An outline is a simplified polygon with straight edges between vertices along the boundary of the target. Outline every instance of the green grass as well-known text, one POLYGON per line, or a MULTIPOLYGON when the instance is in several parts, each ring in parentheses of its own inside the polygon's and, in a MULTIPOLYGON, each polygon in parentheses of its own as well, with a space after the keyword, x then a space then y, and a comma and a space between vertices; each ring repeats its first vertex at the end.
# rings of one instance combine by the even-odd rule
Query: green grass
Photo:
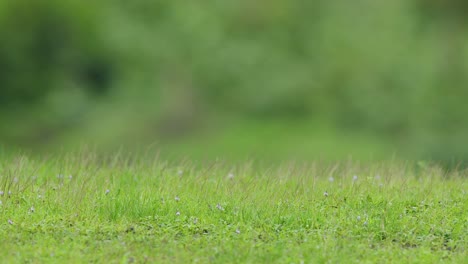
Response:
POLYGON ((179 157, 185 155, 199 159, 211 159, 221 156, 230 160, 241 160, 252 157, 273 162, 280 162, 286 160, 302 160, 319 159, 328 161, 341 160, 350 156, 357 157, 361 160, 369 161, 374 160, 388 159, 397 150, 395 146, 371 134, 343 131, 339 131, 325 121, 321 122, 285 121, 275 122, 261 121, 235 120, 229 125, 224 125, 219 131, 182 139, 165 144, 162 142, 158 145, 167 156, 179 157))
POLYGON ((249 161, 236 164, 218 161, 194 164, 188 161, 178 163, 142 156, 127 159, 121 155, 98 157, 90 153, 40 158, 0 155, 0 190, 4 192, 0 197, 0 260, 5 263, 67 263, 71 262, 126 263, 411 263, 434 263, 438 262, 465 263, 468 243, 468 191, 466 172, 445 173, 440 169, 422 164, 418 166, 396 162, 362 164, 358 162, 325 163, 313 162, 301 164, 287 163, 273 166, 249 161))
POLYGON ((27 142, 21 145, 22 149, 33 149, 35 153, 45 153, 54 152, 61 149, 73 149, 80 148, 85 143, 93 146, 101 154, 113 153, 120 148, 137 152, 143 148, 153 153, 160 152, 164 159, 175 160, 189 156, 192 161, 211 160, 221 157, 230 161, 240 161, 248 159, 259 159, 270 162, 283 162, 287 160, 302 161, 313 160, 338 161, 351 156, 360 160, 370 161, 388 159, 397 154, 400 158, 414 158, 415 156, 397 142, 389 142, 374 134, 361 131, 338 130, 331 124, 325 120, 318 120, 307 122, 303 120, 250 120, 231 117, 221 121, 217 120, 212 120, 183 136, 166 137, 157 135, 157 131, 150 127, 152 123, 150 119, 144 119, 142 126, 135 124, 130 125, 121 122, 123 113, 119 113, 117 120, 101 117, 96 119, 95 126, 87 124, 68 133, 62 138, 53 143, 48 142, 40 146, 26 146, 27 142), (97 127, 101 128, 100 132, 96 131, 97 127), (124 124, 126 131, 121 130, 124 124))

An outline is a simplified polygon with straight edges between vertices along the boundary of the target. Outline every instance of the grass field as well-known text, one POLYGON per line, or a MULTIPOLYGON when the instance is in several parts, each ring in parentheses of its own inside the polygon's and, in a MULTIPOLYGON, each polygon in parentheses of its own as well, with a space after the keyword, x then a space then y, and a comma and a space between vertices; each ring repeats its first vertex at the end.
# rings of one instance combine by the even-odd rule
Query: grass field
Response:
POLYGON ((0 160, 0 262, 11 263, 259 263, 466 263, 468 240, 468 179, 465 172, 444 172, 435 166, 395 162, 373 163, 346 162, 336 163, 311 162, 298 164, 290 163, 270 165, 249 161, 234 164, 220 161, 194 163, 190 161, 170 162, 142 155, 130 158, 117 154, 111 157, 98 157, 90 153, 34 158, 21 155, 1 155, 0 160))

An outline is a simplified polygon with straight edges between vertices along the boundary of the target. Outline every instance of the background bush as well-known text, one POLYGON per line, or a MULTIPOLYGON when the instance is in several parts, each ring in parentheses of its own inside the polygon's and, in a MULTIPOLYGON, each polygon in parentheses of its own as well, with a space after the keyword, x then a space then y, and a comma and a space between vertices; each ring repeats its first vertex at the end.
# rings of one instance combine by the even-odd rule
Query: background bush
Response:
POLYGON ((61 142, 63 136, 79 126, 107 125, 115 133, 130 122, 139 137, 158 138, 180 131, 191 135, 208 120, 247 120, 283 122, 290 120, 321 125, 324 119, 336 129, 376 135, 381 141, 396 145, 410 156, 441 160, 468 159, 466 107, 467 62, 466 5, 463 1, 404 1, 378 2, 367 0, 353 1, 253 1, 185 3, 174 1, 104 1, 97 3, 78 1, 7 1, 0 3, 0 100, 5 125, 0 128, 5 137, 17 142, 40 143, 45 139, 36 135, 46 133, 49 140, 61 142), (109 117, 112 113, 126 121, 119 125, 109 117))

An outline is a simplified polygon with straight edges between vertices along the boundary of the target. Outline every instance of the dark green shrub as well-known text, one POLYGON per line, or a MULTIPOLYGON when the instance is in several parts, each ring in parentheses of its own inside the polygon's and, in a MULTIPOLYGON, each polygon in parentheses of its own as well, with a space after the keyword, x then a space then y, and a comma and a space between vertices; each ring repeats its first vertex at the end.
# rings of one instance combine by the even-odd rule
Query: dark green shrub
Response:
POLYGON ((12 0, 4 0, 0 5, 0 106, 23 105, 37 102, 54 90, 59 89, 67 89, 64 84, 75 83, 79 86, 94 92, 101 93, 107 89, 112 78, 112 65, 98 32, 99 28, 99 18, 96 12, 97 6, 86 2, 76 1, 41 0, 36 1, 12 0))

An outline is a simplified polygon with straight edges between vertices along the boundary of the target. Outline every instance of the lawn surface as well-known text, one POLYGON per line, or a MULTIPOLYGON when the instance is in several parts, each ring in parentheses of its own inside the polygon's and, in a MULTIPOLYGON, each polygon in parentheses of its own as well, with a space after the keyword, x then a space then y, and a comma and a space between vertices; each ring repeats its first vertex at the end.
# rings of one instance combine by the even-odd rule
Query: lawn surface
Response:
POLYGON ((12 156, 2 155, 0 159, 0 260, 6 263, 231 263, 465 263, 468 244, 468 195, 467 172, 444 173, 441 169, 423 164, 405 164, 394 162, 361 164, 357 162, 326 163, 314 162, 301 164, 287 163, 270 166, 256 162, 243 162, 233 164, 217 161, 193 164, 189 161, 176 163, 145 157, 124 158, 121 154, 105 158, 86 153, 43 158, 30 158, 20 155, 12 156))

